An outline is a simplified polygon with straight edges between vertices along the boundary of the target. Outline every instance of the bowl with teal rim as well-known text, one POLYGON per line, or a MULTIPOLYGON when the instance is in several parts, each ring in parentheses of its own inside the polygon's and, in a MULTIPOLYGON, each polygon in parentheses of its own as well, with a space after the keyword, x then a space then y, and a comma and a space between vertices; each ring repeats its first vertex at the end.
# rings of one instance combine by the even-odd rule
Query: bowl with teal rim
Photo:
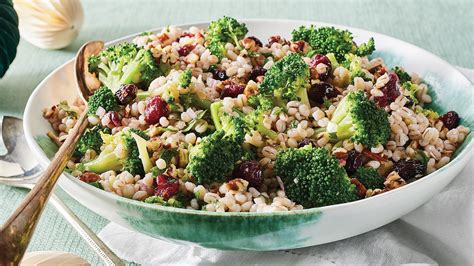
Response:
MULTIPOLYGON (((152 237, 180 243, 191 244, 209 248, 233 250, 275 250, 305 247, 331 242, 361 234, 380 227, 397 219, 419 207, 449 184, 470 160, 470 156, 474 143, 470 133, 456 151, 450 163, 434 172, 412 183, 379 195, 358 201, 324 207, 284 212, 262 213, 219 213, 159 206, 125 198, 104 191, 83 182, 66 173, 61 176, 58 184, 74 198, 86 207, 109 220, 128 228, 152 237)), ((384 35, 350 27, 307 21, 254 19, 256 20, 242 20, 247 26, 250 34, 264 40, 273 35, 290 36, 292 30, 302 25, 330 26, 350 30, 359 44, 372 36, 375 40, 377 50, 372 57, 382 57, 389 68, 400 64, 409 72, 418 73, 429 86, 433 102, 429 107, 440 113, 455 110, 462 118, 461 124, 474 131, 473 84, 455 68, 440 58, 418 47, 384 35)), ((57 149, 45 137, 51 126, 42 116, 42 110, 63 100, 73 101, 77 96, 73 71, 72 59, 58 68, 44 79, 36 88, 29 98, 24 115, 24 127, 28 143, 42 166, 47 166, 57 149)), ((135 34, 107 43, 110 45, 130 40, 140 34, 135 34)), ((192 26, 207 28, 208 23, 177 25, 182 28, 188 28, 192 26)), ((162 29, 155 29, 150 32, 160 31, 162 29)))

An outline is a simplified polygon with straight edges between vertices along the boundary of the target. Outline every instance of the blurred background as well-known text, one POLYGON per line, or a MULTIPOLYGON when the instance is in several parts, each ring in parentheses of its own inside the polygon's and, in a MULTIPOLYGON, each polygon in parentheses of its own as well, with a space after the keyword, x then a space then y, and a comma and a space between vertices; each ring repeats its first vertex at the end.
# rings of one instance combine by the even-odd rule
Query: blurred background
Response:
POLYGON ((445 1, 439 0, 422 0, 380 1, 364 0, 356 1, 334 0, 296 0, 292 1, 278 0, 242 0, 238 1, 216 0, 191 1, 187 0, 163 0, 159 1, 145 0, 82 0, 84 15, 84 22, 77 38, 72 44, 61 50, 43 50, 33 46, 22 39, 18 48, 18 54, 5 77, 0 80, 0 113, 21 116, 28 97, 37 84, 48 74, 57 67, 73 57, 78 48, 86 41, 96 39, 107 41, 130 34, 172 24, 180 24, 199 21, 208 21, 223 15, 228 15, 238 18, 269 18, 313 20, 351 26, 381 33, 412 43, 433 53, 453 64, 469 68, 474 68, 473 54, 474 48, 474 1, 468 0, 445 1))

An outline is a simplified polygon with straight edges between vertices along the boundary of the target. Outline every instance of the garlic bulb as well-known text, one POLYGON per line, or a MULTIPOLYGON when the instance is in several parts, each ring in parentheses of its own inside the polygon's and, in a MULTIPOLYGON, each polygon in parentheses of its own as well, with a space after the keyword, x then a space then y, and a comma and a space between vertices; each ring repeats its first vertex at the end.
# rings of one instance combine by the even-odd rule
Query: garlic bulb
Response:
POLYGON ((60 251, 38 251, 34 252, 26 253, 21 262, 19 266, 35 266, 39 265, 43 266, 64 265, 72 265, 83 266, 90 265, 86 260, 74 254, 69 253, 60 251))
POLYGON ((81 4, 79 0, 14 0, 14 7, 18 14, 19 18, 19 28, 21 36, 27 41, 36 46, 45 49, 59 49, 68 46, 77 36, 83 21, 83 12, 81 4))

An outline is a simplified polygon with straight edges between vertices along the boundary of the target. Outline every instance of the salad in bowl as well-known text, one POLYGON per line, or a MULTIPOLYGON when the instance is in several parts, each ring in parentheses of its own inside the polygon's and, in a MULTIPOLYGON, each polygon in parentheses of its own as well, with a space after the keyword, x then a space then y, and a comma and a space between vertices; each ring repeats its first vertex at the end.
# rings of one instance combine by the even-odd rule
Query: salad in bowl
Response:
MULTIPOLYGON (((376 196, 417 181, 449 163, 456 149, 470 132, 469 128, 461 125, 462 119, 455 110, 439 113, 427 107, 433 100, 429 93, 429 86, 415 73, 408 73, 402 66, 388 67, 382 58, 373 56, 376 46, 373 37, 356 45, 350 31, 327 26, 303 26, 294 28, 289 39, 274 34, 266 42, 249 35, 246 24, 229 17, 223 17, 210 23, 209 29, 194 27, 186 29, 168 27, 157 33, 145 32, 128 42, 118 43, 88 59, 88 69, 97 79, 97 89, 87 102, 89 127, 81 138, 67 167, 69 173, 80 180, 107 192, 150 204, 212 212, 282 212, 345 203, 376 196)), ((85 110, 85 103, 81 99, 71 102, 63 101, 45 109, 43 115, 53 127, 48 136, 60 146, 74 125, 79 114, 85 110)))

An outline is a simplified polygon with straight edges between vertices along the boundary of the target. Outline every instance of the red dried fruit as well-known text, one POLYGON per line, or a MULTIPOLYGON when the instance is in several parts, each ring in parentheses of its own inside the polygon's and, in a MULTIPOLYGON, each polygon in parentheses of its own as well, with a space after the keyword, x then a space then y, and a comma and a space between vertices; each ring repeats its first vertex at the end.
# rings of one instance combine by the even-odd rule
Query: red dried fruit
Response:
POLYGON ((126 84, 120 86, 119 90, 115 93, 115 97, 118 103, 125 105, 129 103, 135 99, 137 94, 138 88, 135 84, 126 84))
POLYGON ((163 175, 159 175, 156 179, 156 182, 155 195, 161 197, 165 200, 167 200, 176 194, 179 190, 179 181, 176 179, 170 176, 162 174, 163 175))
POLYGON ((409 183, 415 180, 426 172, 426 166, 421 162, 417 160, 410 159, 408 160, 400 160, 396 162, 395 161, 394 169, 398 174, 399 176, 409 183))
POLYGON ((111 111, 107 113, 104 115, 108 118, 109 122, 106 126, 110 128, 118 127, 122 125, 121 120, 120 114, 114 111, 111 111))
POLYGON ((80 180, 87 183, 96 182, 100 180, 101 179, 99 175, 95 173, 91 172, 83 172, 79 177, 80 180))
POLYGON ((363 158, 362 154, 354 150, 350 150, 348 154, 348 159, 347 157, 345 168, 348 174, 350 175, 355 173, 358 168, 362 166, 363 162, 363 158))
POLYGON ((181 34, 180 38, 186 37, 190 37, 191 38, 195 36, 195 35, 189 32, 185 32, 181 34))
POLYGON ((250 80, 257 81, 257 77, 262 76, 264 76, 267 71, 268 70, 262 67, 257 67, 253 69, 250 75, 250 80))
POLYGON ((397 97, 401 94, 399 88, 398 80, 398 76, 394 73, 390 73, 389 76, 389 80, 381 90, 384 95, 382 96, 375 97, 375 101, 379 106, 384 107, 395 101, 397 97))
POLYGON ((243 162, 235 168, 232 174, 233 178, 241 178, 249 182, 249 185, 256 188, 260 187, 263 183, 263 179, 262 172, 259 162, 254 160, 249 160, 251 161, 245 161, 243 162))
POLYGON ((324 103, 324 98, 329 99, 335 98, 339 93, 330 83, 322 82, 319 82, 312 84, 309 90, 308 91, 308 96, 310 100, 315 102, 316 103, 320 104, 324 103))
POLYGON ((182 46, 177 50, 179 51, 177 51, 180 56, 187 56, 196 46, 191 44, 187 44, 182 46))
POLYGON ((159 96, 154 96, 154 97, 148 100, 146 106, 144 114, 145 120, 148 124, 154 124, 158 123, 160 118, 167 115, 168 111, 168 106, 166 102, 159 96))
POLYGON ((318 54, 316 54, 312 59, 310 63, 310 68, 311 78, 314 79, 325 80, 329 77, 332 72, 332 65, 329 59, 326 55, 318 54), (315 69, 319 64, 323 64, 327 66, 325 72, 323 73, 317 73, 319 72, 315 69))
POLYGON ((450 130, 457 127, 458 126, 460 122, 460 118, 458 114, 454 111, 450 111, 440 117, 440 120, 443 122, 444 126, 450 130))
POLYGON ((231 83, 224 86, 223 90, 221 92, 221 98, 230 97, 235 98, 240 94, 242 94, 245 88, 245 86, 240 84, 231 83))

